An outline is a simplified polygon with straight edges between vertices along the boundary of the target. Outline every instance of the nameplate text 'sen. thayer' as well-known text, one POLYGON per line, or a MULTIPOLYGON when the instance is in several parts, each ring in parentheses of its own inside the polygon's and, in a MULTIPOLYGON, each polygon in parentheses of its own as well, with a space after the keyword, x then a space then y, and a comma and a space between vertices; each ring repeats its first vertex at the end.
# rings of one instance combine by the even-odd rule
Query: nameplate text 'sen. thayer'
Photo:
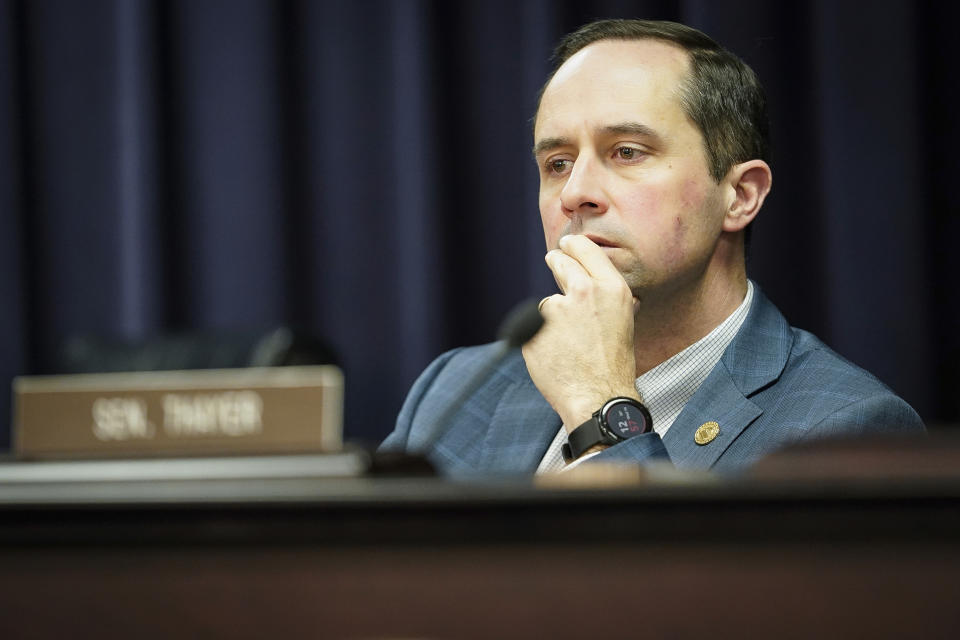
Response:
POLYGON ((60 458, 316 452, 340 450, 342 443, 343 374, 336 366, 314 366, 66 375, 25 377, 14 379, 14 450, 18 458, 60 458))

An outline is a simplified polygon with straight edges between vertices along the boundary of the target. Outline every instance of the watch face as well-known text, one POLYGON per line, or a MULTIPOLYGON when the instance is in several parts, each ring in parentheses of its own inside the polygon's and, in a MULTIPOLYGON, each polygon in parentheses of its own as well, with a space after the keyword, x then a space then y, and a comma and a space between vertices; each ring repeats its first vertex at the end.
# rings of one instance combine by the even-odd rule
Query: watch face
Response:
POLYGON ((619 402, 611 407, 606 414, 606 422, 609 429, 619 438, 626 439, 639 435, 650 430, 651 424, 649 413, 627 402, 619 402))

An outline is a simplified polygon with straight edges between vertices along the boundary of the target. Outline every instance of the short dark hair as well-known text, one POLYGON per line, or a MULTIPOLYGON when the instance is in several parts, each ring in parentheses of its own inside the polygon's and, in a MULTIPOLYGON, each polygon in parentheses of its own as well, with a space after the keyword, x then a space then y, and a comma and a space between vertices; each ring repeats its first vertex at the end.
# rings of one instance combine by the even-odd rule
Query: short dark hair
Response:
POLYGON ((764 91, 755 73, 742 60, 700 31, 675 22, 626 19, 609 19, 592 22, 565 36, 554 51, 552 72, 540 92, 540 98, 560 66, 576 53, 592 43, 603 40, 659 40, 677 45, 688 53, 691 67, 689 76, 680 88, 681 103, 686 114, 699 129, 704 139, 708 164, 712 177, 719 183, 733 165, 753 159, 769 160, 769 125, 764 91))

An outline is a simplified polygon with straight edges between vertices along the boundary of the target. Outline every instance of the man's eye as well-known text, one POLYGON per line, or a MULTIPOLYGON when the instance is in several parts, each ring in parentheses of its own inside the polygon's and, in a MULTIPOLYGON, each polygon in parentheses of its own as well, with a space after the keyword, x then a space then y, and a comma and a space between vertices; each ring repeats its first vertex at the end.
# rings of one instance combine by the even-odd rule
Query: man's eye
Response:
POLYGON ((564 172, 567 168, 569 160, 557 159, 559 160, 554 160, 549 163, 549 169, 554 173, 560 173, 564 172))
POLYGON ((627 160, 633 160, 638 159, 641 155, 641 151, 638 149, 630 147, 617 147, 617 153, 620 159, 627 160))

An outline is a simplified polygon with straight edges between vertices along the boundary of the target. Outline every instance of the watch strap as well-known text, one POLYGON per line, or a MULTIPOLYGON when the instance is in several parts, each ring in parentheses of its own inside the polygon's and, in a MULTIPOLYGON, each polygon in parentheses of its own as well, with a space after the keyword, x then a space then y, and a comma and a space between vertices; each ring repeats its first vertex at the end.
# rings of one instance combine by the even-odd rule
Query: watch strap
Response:
POLYGON ((574 429, 568 436, 567 443, 562 446, 562 451, 565 461, 568 463, 578 458, 591 448, 599 444, 609 444, 608 439, 605 435, 602 429, 597 414, 574 429))

